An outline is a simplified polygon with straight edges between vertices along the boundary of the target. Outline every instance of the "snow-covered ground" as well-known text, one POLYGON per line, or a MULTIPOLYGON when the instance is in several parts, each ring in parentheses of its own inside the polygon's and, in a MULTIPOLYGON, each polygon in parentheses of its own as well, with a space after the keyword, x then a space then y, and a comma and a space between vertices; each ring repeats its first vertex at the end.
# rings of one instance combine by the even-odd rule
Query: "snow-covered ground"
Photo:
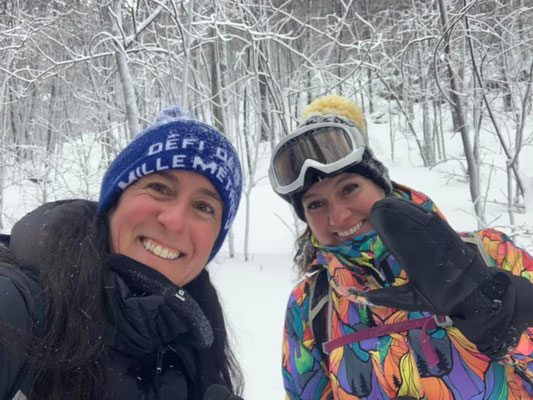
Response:
MULTIPOLYGON (((251 193, 251 217, 249 243, 250 261, 244 262, 244 231, 245 201, 244 196, 234 227, 237 256, 229 259, 226 245, 209 267, 214 281, 219 291, 231 330, 235 350, 244 372, 245 380, 245 398, 253 400, 268 400, 284 398, 280 368, 281 336, 286 302, 290 291, 298 279, 292 264, 294 249, 293 218, 289 206, 271 190, 267 177, 269 155, 266 151, 262 156, 256 179, 258 183, 251 193)), ((395 142, 395 158, 391 160, 388 124, 374 124, 369 118, 369 129, 370 143, 378 157, 389 169, 392 180, 423 191, 433 199, 456 230, 475 230, 478 225, 474 216, 467 182, 453 173, 463 172, 460 162, 452 160, 438 165, 431 170, 421 167, 421 162, 414 145, 401 138, 395 142)), ((97 159, 90 154, 90 148, 78 156, 74 148, 61 162, 73 171, 62 175, 60 184, 65 188, 48 194, 48 199, 78 196, 84 192, 95 198, 98 193, 100 177, 93 173, 83 175, 90 178, 90 184, 76 181, 75 166, 84 165, 81 161, 85 157, 97 159)), ((4 208, 4 222, 7 228, 22 215, 36 206, 44 193, 27 181, 18 183, 12 179, 7 187, 4 208)), ((504 172, 495 168, 490 175, 490 187, 487 193, 487 220, 491 222, 491 226, 504 227, 509 225, 509 219, 504 206, 506 185, 504 172)), ((520 159, 524 182, 530 191, 526 195, 526 213, 516 215, 516 225, 526 227, 533 233, 533 171, 533 153, 533 146, 523 148, 520 159)), ((484 161, 488 166, 495 160, 503 157, 496 141, 485 133, 482 152, 484 161)), ((447 152, 451 158, 461 155, 461 138, 448 131, 447 152)), ((519 244, 533 251, 533 241, 531 237, 516 238, 519 244)), ((483 178, 486 183, 489 178, 489 170, 485 169, 483 178)))

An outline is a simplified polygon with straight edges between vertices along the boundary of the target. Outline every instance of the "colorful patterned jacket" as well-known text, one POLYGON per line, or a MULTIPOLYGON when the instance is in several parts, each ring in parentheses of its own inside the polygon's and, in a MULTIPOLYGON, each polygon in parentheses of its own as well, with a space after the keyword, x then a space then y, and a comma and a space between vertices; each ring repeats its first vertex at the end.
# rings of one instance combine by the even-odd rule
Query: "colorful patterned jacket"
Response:
MULTIPOLYGON (((342 400, 411 398, 432 400, 463 399, 533 399, 533 327, 529 327, 521 336, 515 347, 500 361, 493 361, 478 351, 475 345, 466 339, 456 327, 436 328, 429 331, 431 343, 439 359, 438 365, 430 367, 420 346, 420 328, 367 339, 337 348, 325 359, 314 338, 309 321, 309 290, 313 278, 309 277, 296 286, 290 296, 286 313, 282 354, 282 370, 287 399, 317 400, 328 399, 342 400)), ((412 312, 363 304, 339 294, 338 290, 331 290, 332 299, 331 332, 330 340, 367 327, 394 323, 429 315, 423 312, 412 312)), ((494 267, 504 269, 533 281, 533 259, 527 252, 515 246, 505 234, 491 229, 485 229, 477 232, 489 256, 494 267)), ((430 200, 420 193, 408 190, 409 198, 419 203, 430 200)), ((400 267, 394 271, 395 281, 405 279, 405 271, 400 267)), ((348 286, 355 283, 343 281, 348 286)))

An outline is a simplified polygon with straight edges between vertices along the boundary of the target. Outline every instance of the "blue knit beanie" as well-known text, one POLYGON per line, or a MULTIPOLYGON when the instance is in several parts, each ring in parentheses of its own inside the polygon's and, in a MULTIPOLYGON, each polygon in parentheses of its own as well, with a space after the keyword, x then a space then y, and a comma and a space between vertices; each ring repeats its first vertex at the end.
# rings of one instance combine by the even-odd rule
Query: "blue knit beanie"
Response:
POLYGON ((196 119, 192 113, 178 106, 169 106, 163 109, 152 125, 137 135, 117 156, 109 166, 103 178, 97 212, 106 213, 118 199, 125 188, 142 177, 162 170, 185 170, 198 173, 206 177, 215 187, 223 202, 223 211, 220 231, 208 260, 210 262, 220 249, 238 209, 242 188, 242 177, 241 166, 236 151, 228 139, 213 127, 196 119))

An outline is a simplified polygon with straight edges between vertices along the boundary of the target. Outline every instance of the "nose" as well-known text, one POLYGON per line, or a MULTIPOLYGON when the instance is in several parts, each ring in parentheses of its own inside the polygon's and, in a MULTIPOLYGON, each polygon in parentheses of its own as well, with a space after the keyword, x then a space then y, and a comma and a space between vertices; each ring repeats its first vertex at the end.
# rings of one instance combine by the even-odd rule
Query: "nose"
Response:
POLYGON ((177 201, 167 202, 162 204, 157 216, 157 220, 167 231, 172 232, 181 232, 185 229, 187 222, 189 208, 187 202, 182 200, 175 200, 177 201))
POLYGON ((342 224, 346 218, 348 218, 350 214, 350 210, 345 205, 335 202, 330 202, 329 207, 329 219, 330 225, 337 226, 342 224))

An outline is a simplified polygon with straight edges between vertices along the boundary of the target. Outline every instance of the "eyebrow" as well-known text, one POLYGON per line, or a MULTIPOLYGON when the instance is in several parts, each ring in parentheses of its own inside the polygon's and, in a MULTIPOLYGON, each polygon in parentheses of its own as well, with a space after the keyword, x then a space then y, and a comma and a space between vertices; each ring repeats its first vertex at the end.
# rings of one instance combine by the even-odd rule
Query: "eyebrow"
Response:
POLYGON ((218 193, 217 192, 207 188, 200 188, 199 191, 200 193, 212 198, 223 204, 222 200, 218 193))
POLYGON ((337 181, 333 184, 336 186, 344 182, 344 181, 352 179, 357 177, 358 176, 350 175, 344 175, 337 181))
MULTIPOLYGON (((222 199, 216 190, 214 191, 208 188, 203 188, 203 187, 198 190, 199 193, 207 196, 219 202, 223 205, 223 203, 222 199)), ((168 171, 159 171, 154 173, 159 175, 173 182, 178 182, 179 184, 178 180, 175 175, 172 174, 168 171)), ((193 172, 195 171, 190 171, 193 172)))
MULTIPOLYGON (((354 176, 350 175, 343 175, 339 180, 334 182, 334 186, 337 187, 338 185, 343 183, 345 181, 354 178, 354 176)), ((314 192, 309 194, 308 192, 302 196, 302 201, 314 196, 315 196, 314 192)))
POLYGON ((312 193, 310 194, 306 192, 302 197, 302 201, 303 201, 316 195, 317 194, 312 193))

